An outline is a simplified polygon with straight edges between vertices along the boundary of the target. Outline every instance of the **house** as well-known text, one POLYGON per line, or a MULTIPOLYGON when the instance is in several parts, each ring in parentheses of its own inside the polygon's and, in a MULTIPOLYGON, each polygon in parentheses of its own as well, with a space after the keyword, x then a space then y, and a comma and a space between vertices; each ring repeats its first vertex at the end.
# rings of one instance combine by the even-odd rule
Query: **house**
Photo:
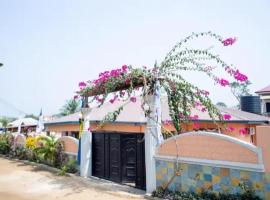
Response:
POLYGON ((21 131, 19 132, 23 133, 27 133, 33 131, 37 130, 36 129, 36 127, 38 123, 38 121, 32 118, 20 118, 22 119, 18 119, 9 123, 7 127, 7 131, 12 132, 18 132, 19 127, 21 127, 21 131))
MULTIPOLYGON (((146 125, 146 118, 141 108, 141 102, 139 98, 135 103, 131 102, 127 103, 118 101, 113 104, 109 103, 105 103, 102 107, 95 107, 92 109, 90 118, 91 124, 91 128, 93 132, 114 132, 137 133, 143 133, 146 125), (112 112, 124 104, 125 105, 123 110, 115 122, 107 123, 101 128, 98 127, 100 123, 108 112, 112 112)), ((240 139, 247 142, 256 143, 256 139, 255 126, 260 125, 269 124, 270 118, 263 116, 234 109, 222 107, 218 107, 218 108, 222 114, 228 114, 232 117, 226 121, 226 127, 222 130, 218 130, 216 125, 210 117, 207 112, 202 112, 193 108, 192 113, 193 116, 197 115, 198 119, 194 120, 187 124, 182 124, 182 132, 186 132, 194 130, 205 130, 215 132, 221 131, 223 133, 240 139), (196 124, 196 128, 194 128, 194 124, 196 124)), ((45 122, 45 131, 64 136, 72 136, 78 138, 79 132, 79 120, 81 117, 81 113, 79 112, 70 115, 58 118, 45 122)), ((162 120, 164 124, 164 128, 174 132, 174 128, 171 123, 166 123, 171 120, 169 113, 169 109, 166 98, 162 98, 162 120)), ((216 121, 221 125, 221 122, 216 121)))
MULTIPOLYGON (((90 119, 92 135, 91 151, 92 155, 91 159, 92 175, 101 178, 120 183, 128 184, 137 188, 146 189, 145 145, 144 134, 146 126, 146 117, 141 107, 141 100, 138 98, 136 102, 126 102, 118 101, 113 104, 107 103, 100 107, 93 107, 90 113, 90 119), (115 111, 121 106, 125 106, 115 122, 106 123, 103 127, 99 127, 100 123, 108 113, 115 111)), ((237 138, 247 145, 246 141, 250 143, 257 144, 256 131, 256 127, 262 125, 268 125, 270 119, 264 116, 223 107, 218 107, 221 113, 230 115, 231 117, 227 122, 227 127, 234 128, 230 130, 218 130, 212 119, 209 116, 207 112, 202 112, 195 109, 192 110, 192 116, 198 115, 198 119, 194 120, 187 124, 182 124, 183 129, 182 132, 188 132, 194 129, 194 124, 198 125, 195 130, 205 130, 208 132, 219 132, 224 133, 223 137, 228 137, 227 135, 237 138), (246 133, 242 133, 243 129, 246 133)), ((79 131, 79 121, 82 115, 79 111, 78 113, 58 118, 45 122, 45 131, 59 135, 78 137, 79 131)), ((162 120, 166 130, 174 131, 173 125, 169 123, 170 119, 168 103, 166 98, 162 98, 162 120)), ((220 125, 222 123, 217 121, 220 125)))
POLYGON ((270 85, 260 90, 256 91, 256 93, 260 96, 261 102, 261 111, 263 115, 270 116, 270 85))

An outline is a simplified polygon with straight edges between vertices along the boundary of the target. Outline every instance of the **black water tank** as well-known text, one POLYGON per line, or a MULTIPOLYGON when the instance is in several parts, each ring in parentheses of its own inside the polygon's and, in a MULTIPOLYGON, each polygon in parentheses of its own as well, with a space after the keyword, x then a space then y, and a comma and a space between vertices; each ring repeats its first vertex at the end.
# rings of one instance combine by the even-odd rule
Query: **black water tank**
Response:
POLYGON ((242 112, 243 111, 244 111, 257 114, 261 114, 261 104, 260 97, 258 96, 241 96, 240 103, 242 112))

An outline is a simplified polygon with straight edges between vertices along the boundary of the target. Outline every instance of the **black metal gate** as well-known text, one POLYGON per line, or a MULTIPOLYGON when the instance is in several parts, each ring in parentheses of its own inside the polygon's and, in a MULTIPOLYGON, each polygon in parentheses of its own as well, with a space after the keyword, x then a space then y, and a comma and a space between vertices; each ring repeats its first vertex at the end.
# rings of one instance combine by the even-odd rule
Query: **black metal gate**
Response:
POLYGON ((141 189, 145 189, 145 162, 143 134, 115 133, 93 133, 93 170, 93 176, 95 176, 106 179, 116 182, 129 184, 141 189))

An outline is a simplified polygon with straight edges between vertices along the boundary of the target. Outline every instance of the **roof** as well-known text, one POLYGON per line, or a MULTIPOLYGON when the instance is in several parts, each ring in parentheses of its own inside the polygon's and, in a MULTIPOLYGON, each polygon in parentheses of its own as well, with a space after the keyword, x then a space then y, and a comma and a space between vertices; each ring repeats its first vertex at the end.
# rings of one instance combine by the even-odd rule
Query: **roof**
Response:
POLYGON ((268 85, 268 86, 262 89, 255 92, 256 93, 261 94, 270 93, 270 85, 268 85))
POLYGON ((8 126, 8 128, 12 128, 17 127, 20 125, 22 126, 20 127, 35 126, 36 126, 38 122, 38 121, 32 118, 21 118, 23 119, 18 119, 14 121, 9 123, 8 126))
MULTIPOLYGON (((91 122, 95 122, 102 121, 108 112, 113 112, 122 105, 125 104, 124 108, 118 117, 115 123, 135 123, 142 124, 147 122, 146 118, 142 109, 141 108, 141 102, 139 97, 135 103, 131 102, 116 101, 114 104, 106 103, 100 107, 94 107, 91 112, 90 119, 91 122)), ((270 118, 263 116, 234 109, 222 107, 218 107, 222 114, 229 114, 232 116, 229 122, 244 123, 254 124, 257 123, 261 124, 264 123, 269 123, 270 118)), ((80 112, 73 114, 55 119, 45 122, 45 125, 62 124, 78 124, 80 116, 81 116, 80 112)), ((169 113, 169 109, 167 101, 167 98, 162 98, 162 121, 171 120, 169 113)), ((198 115, 200 121, 212 121, 211 117, 209 116, 207 112, 202 112, 198 110, 194 109, 192 111, 192 115, 198 115)))

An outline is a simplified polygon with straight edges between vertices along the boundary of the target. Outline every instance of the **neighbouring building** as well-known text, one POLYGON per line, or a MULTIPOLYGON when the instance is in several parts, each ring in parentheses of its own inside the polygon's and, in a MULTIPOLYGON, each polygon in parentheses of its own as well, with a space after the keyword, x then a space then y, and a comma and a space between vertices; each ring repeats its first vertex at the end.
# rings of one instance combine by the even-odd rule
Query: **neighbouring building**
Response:
POLYGON ((260 90, 256 91, 256 93, 260 96, 261 102, 261 112, 263 115, 270 116, 270 85, 260 90))
POLYGON ((20 118, 22 119, 18 119, 9 123, 7 127, 7 131, 12 132, 18 132, 18 128, 21 127, 21 131, 19 132, 23 133, 27 133, 32 132, 36 130, 36 127, 38 123, 38 121, 32 118, 20 118))

